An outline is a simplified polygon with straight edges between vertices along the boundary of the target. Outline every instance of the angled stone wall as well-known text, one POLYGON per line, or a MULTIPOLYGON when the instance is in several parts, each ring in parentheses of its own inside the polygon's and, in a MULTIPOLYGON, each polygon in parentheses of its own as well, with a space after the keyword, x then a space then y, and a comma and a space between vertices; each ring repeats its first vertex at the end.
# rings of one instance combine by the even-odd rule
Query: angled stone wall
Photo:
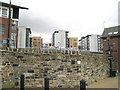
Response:
POLYGON ((87 82, 87 84, 89 84, 98 80, 99 79, 103 78, 106 76, 108 76, 109 70, 109 62, 106 58, 106 57, 101 54, 86 52, 71 51, 55 50, 50 50, 24 49, 12 49, 8 50, 1 51, 2 53, 2 77, 3 87, 9 88, 8 87, 16 88, 20 86, 20 75, 23 74, 25 75, 25 87, 44 87, 44 78, 47 77, 50 79, 50 87, 53 88, 57 87, 64 88, 71 88, 79 86, 80 81, 81 79, 85 79, 87 82), (78 61, 82 63, 78 64, 78 61))

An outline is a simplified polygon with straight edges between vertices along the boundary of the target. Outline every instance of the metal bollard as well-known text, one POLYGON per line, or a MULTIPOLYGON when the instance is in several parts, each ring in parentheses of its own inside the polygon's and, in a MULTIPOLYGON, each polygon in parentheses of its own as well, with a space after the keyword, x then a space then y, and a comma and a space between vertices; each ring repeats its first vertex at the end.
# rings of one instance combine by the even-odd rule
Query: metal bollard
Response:
POLYGON ((86 90, 86 82, 83 78, 80 82, 80 90, 86 90))
POLYGON ((44 81, 44 90, 49 90, 49 78, 45 78, 44 81))
POLYGON ((24 74, 22 74, 20 78, 20 90, 24 90, 24 74))

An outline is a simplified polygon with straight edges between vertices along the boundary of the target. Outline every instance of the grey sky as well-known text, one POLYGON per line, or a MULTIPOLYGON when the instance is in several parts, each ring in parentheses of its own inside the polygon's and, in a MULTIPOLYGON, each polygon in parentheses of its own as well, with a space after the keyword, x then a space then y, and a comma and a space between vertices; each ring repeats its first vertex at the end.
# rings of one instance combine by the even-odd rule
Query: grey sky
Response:
MULTIPOLYGON (((33 36, 42 36, 44 42, 50 42, 50 40, 54 31, 54 30, 58 30, 63 29, 61 30, 66 30, 70 31, 69 34, 70 37, 78 37, 79 39, 83 36, 90 34, 102 34, 103 30, 103 25, 104 27, 108 27, 115 26, 118 24, 118 20, 117 16, 118 12, 118 1, 120 0, 12 0, 12 3, 19 5, 28 7, 30 9, 28 10, 20 10, 20 21, 19 25, 22 26, 27 26, 32 28, 33 36), (104 20, 105 21, 104 26, 103 24, 104 20)), ((9 0, 0 0, 0 1, 9 2, 9 0)))

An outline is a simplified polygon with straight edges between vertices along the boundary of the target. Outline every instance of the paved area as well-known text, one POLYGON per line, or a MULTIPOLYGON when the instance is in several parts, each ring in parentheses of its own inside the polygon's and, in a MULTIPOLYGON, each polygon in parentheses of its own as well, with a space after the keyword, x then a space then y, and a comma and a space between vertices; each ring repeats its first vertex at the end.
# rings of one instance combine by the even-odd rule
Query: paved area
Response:
MULTIPOLYGON (((88 88, 118 88, 118 77, 114 77, 110 78, 107 78, 103 80, 97 81, 99 82, 94 83, 87 87, 88 88)), ((119 79, 120 79, 120 78, 119 77, 119 79)))

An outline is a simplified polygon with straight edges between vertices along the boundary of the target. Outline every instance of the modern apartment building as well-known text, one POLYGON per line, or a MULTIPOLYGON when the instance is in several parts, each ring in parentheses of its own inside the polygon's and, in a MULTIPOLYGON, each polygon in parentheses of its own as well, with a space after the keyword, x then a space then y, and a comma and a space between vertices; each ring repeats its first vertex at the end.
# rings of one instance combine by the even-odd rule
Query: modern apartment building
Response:
POLYGON ((32 37, 32 48, 42 48, 43 46, 43 38, 39 37, 32 37))
POLYGON ((68 48, 68 33, 70 32, 63 30, 58 30, 60 31, 55 31, 52 36, 52 46, 60 48, 68 48))
POLYGON ((23 26, 21 26, 19 27, 18 36, 18 48, 30 48, 30 42, 31 32, 31 28, 23 26))
POLYGON ((10 23, 10 27, 9 36, 8 35, 8 22, 9 18, 8 20, 9 16, 9 4, 8 3, 0 2, 0 47, 7 47, 7 41, 9 38, 9 46, 12 48, 17 48, 18 34, 18 30, 19 16, 19 9, 28 9, 28 8, 15 5, 12 4, 11 7, 10 23))
POLYGON ((80 37, 82 38, 79 40, 80 47, 80 50, 95 51, 102 51, 102 39, 100 35, 92 34, 93 35, 88 35, 84 37, 80 37))
POLYGON ((69 49, 78 49, 78 38, 76 37, 69 37, 69 41, 68 39, 69 45, 69 49))

